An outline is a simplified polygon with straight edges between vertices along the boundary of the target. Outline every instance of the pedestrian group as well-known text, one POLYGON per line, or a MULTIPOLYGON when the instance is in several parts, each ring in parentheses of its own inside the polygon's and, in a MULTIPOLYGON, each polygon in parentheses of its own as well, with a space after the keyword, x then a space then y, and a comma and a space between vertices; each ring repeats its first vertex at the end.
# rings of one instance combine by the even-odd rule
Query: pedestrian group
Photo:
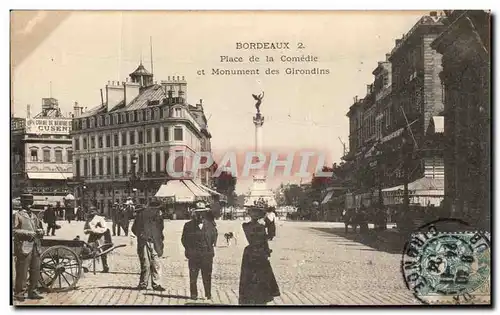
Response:
MULTIPOLYGON (((114 205, 112 213, 112 235, 104 217, 99 215, 95 206, 89 209, 84 227, 84 234, 89 235, 87 243, 93 246, 100 246, 104 251, 113 246, 112 236, 120 235, 122 229, 127 236, 130 219, 135 216, 131 231, 137 239, 137 253, 140 264, 140 277, 137 289, 142 290, 147 289, 150 281, 153 291, 165 291, 160 282, 160 264, 159 259, 164 253, 164 221, 160 202, 154 198, 147 207, 135 206, 130 203, 123 206, 114 205)), ((269 260, 272 252, 268 242, 276 236, 275 215, 261 199, 248 209, 251 221, 241 225, 249 245, 244 249, 241 268, 239 292, 239 305, 264 305, 281 294, 269 260)), ((21 195, 21 209, 13 215, 14 253, 16 260, 16 275, 14 293, 16 300, 39 299, 44 298, 36 290, 40 269, 41 240, 45 234, 42 222, 31 210, 32 198, 28 195, 21 195), (25 284, 29 273, 29 285, 25 284)), ((197 281, 201 270, 205 299, 213 299, 211 290, 213 263, 218 234, 214 216, 210 208, 204 202, 198 202, 192 212, 192 219, 184 225, 181 240, 188 262, 191 299, 198 299, 197 281)), ((56 221, 57 215, 52 207, 48 207, 44 213, 44 220, 47 224, 47 235, 54 235, 57 228, 56 221)), ((106 255, 101 255, 104 274, 110 271, 106 255)))

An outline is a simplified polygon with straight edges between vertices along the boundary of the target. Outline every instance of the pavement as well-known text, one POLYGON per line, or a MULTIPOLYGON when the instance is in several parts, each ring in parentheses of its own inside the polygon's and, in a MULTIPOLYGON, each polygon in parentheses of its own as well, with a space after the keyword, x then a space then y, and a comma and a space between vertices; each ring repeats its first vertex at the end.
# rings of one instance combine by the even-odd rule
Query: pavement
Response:
MULTIPOLYGON (((269 243, 273 251, 270 261, 282 294, 268 305, 409 305, 420 304, 406 288, 400 271, 401 249, 387 248, 377 243, 377 238, 368 241, 360 236, 352 233, 344 234, 343 223, 278 221, 277 226, 277 237, 269 243)), ((157 292, 150 290, 139 291, 135 289, 139 280, 139 263, 134 242, 130 237, 120 236, 113 239, 115 244, 128 244, 108 255, 111 273, 84 273, 79 281, 76 289, 68 292, 54 293, 47 293, 45 299, 40 301, 26 301, 14 305, 185 305, 237 305, 242 252, 247 243, 241 227, 242 221, 217 221, 219 236, 214 263, 212 281, 212 301, 200 300, 194 301, 189 299, 189 283, 187 261, 184 256, 184 250, 180 242, 183 225, 187 221, 165 221, 165 255, 160 259, 162 269, 161 284, 167 291, 157 292), (227 232, 234 232, 237 242, 227 246, 223 235, 227 232)), ((70 224, 60 221, 62 227, 53 238, 62 239, 72 239, 77 235, 83 238, 83 222, 74 222, 70 224)), ((201 275, 198 281, 199 296, 204 296, 201 275)), ((100 265, 97 270, 103 270, 100 265)))

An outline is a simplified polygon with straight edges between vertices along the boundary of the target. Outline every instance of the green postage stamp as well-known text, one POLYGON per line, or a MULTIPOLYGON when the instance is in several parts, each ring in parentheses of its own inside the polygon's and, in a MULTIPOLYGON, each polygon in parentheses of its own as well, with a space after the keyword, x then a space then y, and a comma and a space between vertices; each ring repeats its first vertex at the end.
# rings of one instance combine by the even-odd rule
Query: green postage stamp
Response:
POLYGON ((429 225, 426 231, 420 231, 412 234, 404 249, 401 267, 403 276, 408 289, 412 291, 416 298, 427 304, 490 304, 491 255, 490 234, 478 231, 450 232, 439 232, 434 225, 429 225))

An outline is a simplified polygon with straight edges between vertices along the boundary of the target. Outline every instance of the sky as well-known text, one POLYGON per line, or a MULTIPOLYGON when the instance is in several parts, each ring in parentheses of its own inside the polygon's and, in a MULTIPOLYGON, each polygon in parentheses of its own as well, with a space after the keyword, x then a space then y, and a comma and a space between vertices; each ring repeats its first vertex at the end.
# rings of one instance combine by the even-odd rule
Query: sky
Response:
MULTIPOLYGON (((212 148, 216 156, 228 151, 242 152, 254 149, 254 128, 252 117, 255 113, 253 94, 266 92, 260 109, 265 118, 263 129, 264 150, 286 152, 312 150, 325 154, 327 165, 340 161, 344 147, 339 139, 348 144, 349 122, 346 114, 355 96, 365 97, 366 85, 373 82, 372 72, 394 46, 394 41, 409 31, 425 12, 407 11, 379 11, 239 12, 165 11, 145 12, 85 11, 68 13, 62 19, 59 11, 32 13, 28 19, 20 12, 12 12, 12 22, 25 20, 21 27, 12 29, 12 108, 15 116, 26 117, 26 104, 32 104, 32 114, 39 112, 42 98, 51 96, 57 98, 63 113, 71 112, 75 101, 89 109, 101 103, 100 89, 109 81, 123 81, 138 65, 141 59, 148 70, 151 70, 150 37, 152 41, 154 80, 166 80, 168 76, 184 76, 188 83, 187 100, 193 105, 202 99, 212 137, 212 148), (260 69, 261 74, 268 68, 279 69, 280 75, 211 76, 212 68, 229 69, 260 69), (237 42, 290 42, 291 50, 237 50, 237 42), (329 75, 283 75, 286 67, 305 69, 318 68, 329 69, 329 75), (316 63, 284 64, 278 61, 281 55, 292 56, 311 55, 319 58, 316 63), (244 63, 220 63, 220 56, 243 57, 244 63), (251 55, 259 57, 260 63, 247 62, 251 55), (266 56, 274 57, 275 63, 264 62, 266 56), (298 43, 302 43, 304 49, 297 49, 298 43), (199 70, 205 70, 206 75, 199 75, 199 70)), ((268 178, 268 187, 275 188, 282 182, 300 182, 300 177, 279 177, 268 178)), ((236 189, 238 193, 245 193, 251 184, 251 178, 240 178, 236 189)))

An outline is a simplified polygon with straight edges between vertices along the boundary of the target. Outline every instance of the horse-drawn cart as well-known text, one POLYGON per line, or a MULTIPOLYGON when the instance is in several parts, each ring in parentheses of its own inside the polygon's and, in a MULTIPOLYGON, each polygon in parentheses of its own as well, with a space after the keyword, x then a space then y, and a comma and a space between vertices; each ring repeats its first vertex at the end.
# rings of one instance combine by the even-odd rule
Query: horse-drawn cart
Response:
POLYGON ((61 292, 70 290, 75 288, 82 274, 82 271, 88 271, 82 265, 83 261, 92 260, 93 273, 95 274, 96 261, 103 255, 113 251, 114 249, 126 246, 125 244, 120 245, 106 244, 100 245, 96 244, 89 244, 81 240, 41 239, 42 253, 40 259, 41 262, 39 283, 42 288, 49 292, 61 292))

